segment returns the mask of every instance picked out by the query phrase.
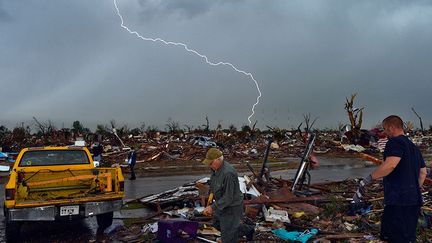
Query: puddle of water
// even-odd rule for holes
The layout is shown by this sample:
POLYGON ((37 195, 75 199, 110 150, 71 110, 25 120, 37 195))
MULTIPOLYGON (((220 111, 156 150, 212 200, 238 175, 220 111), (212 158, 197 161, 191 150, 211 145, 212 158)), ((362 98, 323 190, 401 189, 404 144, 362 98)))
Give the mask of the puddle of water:
POLYGON ((120 211, 114 212, 114 218, 117 219, 122 219, 137 218, 141 218, 146 217, 154 213, 154 211, 146 208, 140 208, 138 209, 123 209, 120 211))

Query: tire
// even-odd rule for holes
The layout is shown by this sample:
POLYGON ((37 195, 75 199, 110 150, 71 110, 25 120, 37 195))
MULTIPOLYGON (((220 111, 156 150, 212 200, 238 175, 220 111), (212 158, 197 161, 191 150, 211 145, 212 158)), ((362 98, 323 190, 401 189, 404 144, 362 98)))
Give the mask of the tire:
POLYGON ((97 223, 98 223, 98 227, 104 229, 112 225, 113 219, 113 212, 109 212, 107 213, 96 215, 97 223))
POLYGON ((21 227, 21 223, 19 222, 8 221, 6 218, 5 223, 5 234, 6 242, 18 242, 20 234, 21 227))

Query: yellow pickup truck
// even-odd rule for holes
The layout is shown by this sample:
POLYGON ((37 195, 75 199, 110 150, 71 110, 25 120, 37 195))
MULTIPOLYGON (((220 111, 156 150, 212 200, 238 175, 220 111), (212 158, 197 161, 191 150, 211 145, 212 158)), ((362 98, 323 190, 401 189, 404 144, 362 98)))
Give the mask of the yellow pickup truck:
POLYGON ((113 220, 113 212, 122 208, 124 193, 124 178, 120 168, 103 168, 95 167, 90 153, 86 147, 66 146, 64 147, 48 147, 24 148, 19 154, 10 173, 9 180, 5 186, 4 213, 5 217, 6 239, 11 240, 19 236, 21 226, 23 222, 42 221, 68 220, 87 217, 96 216, 99 228, 105 228, 111 225, 113 220))

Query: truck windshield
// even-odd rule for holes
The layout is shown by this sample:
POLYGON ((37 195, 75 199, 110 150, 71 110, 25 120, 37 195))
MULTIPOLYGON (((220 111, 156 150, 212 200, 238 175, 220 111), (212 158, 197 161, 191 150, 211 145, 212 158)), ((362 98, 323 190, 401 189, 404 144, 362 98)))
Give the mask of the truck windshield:
POLYGON ((19 165, 23 167, 28 166, 39 166, 62 165, 85 164, 90 163, 86 153, 82 150, 41 150, 39 151, 27 151, 23 156, 20 161, 19 165))

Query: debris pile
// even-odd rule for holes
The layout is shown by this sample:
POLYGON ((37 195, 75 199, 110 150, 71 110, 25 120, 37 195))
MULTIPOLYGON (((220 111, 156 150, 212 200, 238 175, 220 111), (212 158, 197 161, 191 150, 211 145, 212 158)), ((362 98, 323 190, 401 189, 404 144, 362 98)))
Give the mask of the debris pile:
MULTIPOLYGON (((44 123, 37 121, 37 132, 32 134, 30 126, 19 126, 10 131, 0 125, 0 152, 18 152, 25 147, 34 147, 54 145, 72 145, 78 140, 83 140, 91 152, 95 142, 101 143, 103 147, 101 166, 110 166, 114 164, 123 164, 127 167, 124 160, 130 147, 138 149, 137 153, 138 167, 156 167, 163 168, 169 166, 188 166, 192 168, 199 167, 200 163, 195 163, 203 158, 207 149, 214 146, 221 148, 227 160, 234 164, 240 165, 240 170, 245 170, 244 162, 249 161, 252 165, 263 156, 267 142, 270 137, 274 140, 269 155, 269 161, 287 161, 287 158, 298 158, 304 148, 309 132, 303 132, 300 128, 288 130, 286 129, 272 128, 262 131, 250 128, 239 131, 235 129, 178 131, 167 132, 149 129, 147 131, 123 128, 111 130, 105 127, 99 128, 94 132, 82 127, 78 121, 74 122, 74 128, 70 129, 65 128, 57 129, 49 122, 44 123)), ((317 137, 313 153, 333 157, 357 157, 359 149, 367 154, 371 154, 379 157, 385 143, 382 139, 383 133, 380 129, 376 128, 369 131, 364 130, 368 138, 366 144, 353 144, 348 138, 351 133, 342 127, 337 130, 313 130, 317 137)), ((432 130, 424 131, 410 131, 409 136, 420 148, 424 154, 432 155, 432 130)), ((282 164, 280 169, 287 169, 286 164, 282 164)))
MULTIPOLYGON (((316 184, 311 185, 308 170, 312 161, 309 159, 315 142, 316 136, 312 134, 309 139, 296 174, 293 180, 272 177, 267 166, 267 157, 273 142, 268 140, 265 159, 259 172, 255 172, 253 168, 249 167, 251 174, 239 178, 240 189, 244 196, 245 214, 243 222, 255 226, 254 242, 280 242, 286 240, 297 242, 306 242, 310 239, 316 242, 379 242, 380 219, 383 211, 383 188, 381 182, 376 182, 369 187, 363 202, 357 204, 352 202, 352 198, 358 186, 359 181, 354 179, 335 182, 316 184)), ((195 239, 205 242, 216 242, 221 233, 213 227, 211 218, 203 214, 204 208, 213 202, 209 193, 208 178, 204 178, 195 182, 161 193, 144 197, 137 200, 142 206, 153 209, 153 213, 142 219, 132 223, 123 228, 122 233, 126 235, 137 231, 142 232, 141 236, 147 240, 156 239, 163 241, 166 234, 166 227, 161 228, 162 224, 180 219, 184 222, 194 223, 195 231, 175 236, 180 238, 195 239)), ((424 195, 425 203, 421 220, 425 223, 420 224, 418 237, 420 242, 432 239, 431 222, 432 209, 430 207, 432 199, 428 192, 432 187, 432 181, 428 177, 424 186, 424 195)), ((362 154, 363 158, 379 163, 378 159, 366 154, 362 154)))
MULTIPOLYGON (((253 168, 249 167, 251 174, 238 178, 240 189, 244 196, 245 214, 243 222, 254 226, 255 230, 254 238, 256 242, 279 242, 285 240, 297 242, 307 242, 310 238, 316 242, 325 242, 344 241, 355 242, 374 241, 378 242, 380 217, 383 211, 383 188, 381 183, 377 182, 368 187, 367 196, 361 203, 354 203, 352 198, 359 184, 358 180, 349 180, 311 185, 308 171, 312 161, 310 156, 317 136, 312 134, 309 138, 296 174, 293 180, 272 177, 268 169, 267 158, 272 146, 272 140, 268 141, 264 160, 260 172, 255 172, 253 168)), ((142 206, 154 209, 152 214, 123 228, 123 234, 139 231, 146 240, 157 239, 163 242, 168 242, 195 239, 206 242, 217 242, 220 232, 213 227, 211 218, 204 214, 204 208, 212 203, 212 196, 209 192, 208 178, 204 178, 195 182, 161 193, 144 197, 137 200, 142 206)), ((426 223, 421 224, 419 237, 421 242, 432 237, 429 223, 430 219, 424 214, 422 218, 426 223)), ((429 206, 431 202, 428 189, 432 189, 432 180, 426 178, 424 198, 426 203, 423 208, 425 212, 430 210, 429 206)))
MULTIPOLYGON (((351 203, 351 198, 358 185, 358 181, 354 179, 335 182, 310 185, 309 190, 314 191, 313 195, 299 195, 291 191, 292 181, 278 178, 272 178, 267 182, 263 183, 252 175, 250 176, 239 177, 240 186, 244 196, 245 212, 244 223, 255 226, 254 242, 282 242, 287 237, 295 242, 323 242, 379 242, 380 219, 383 209, 383 200, 382 185, 379 181, 368 187, 367 197, 364 203, 358 204, 351 203), (299 237, 308 235, 307 239, 299 237)), ((172 221, 191 222, 193 223, 182 223, 188 225, 193 224, 195 229, 177 237, 188 239, 193 239, 197 242, 216 242, 221 233, 213 227, 211 218, 201 214, 207 204, 209 195, 208 177, 165 192, 137 199, 126 204, 125 210, 132 204, 139 204, 143 207, 153 210, 146 217, 138 218, 125 224, 118 234, 113 236, 114 240, 125 242, 147 242, 156 239, 162 239, 160 230, 166 230, 163 225, 172 221), (131 237, 135 238, 131 241, 131 237)), ((427 183, 423 194, 425 202, 419 226, 418 242, 423 242, 432 239, 432 197, 428 193, 431 188, 431 184, 427 183)))

